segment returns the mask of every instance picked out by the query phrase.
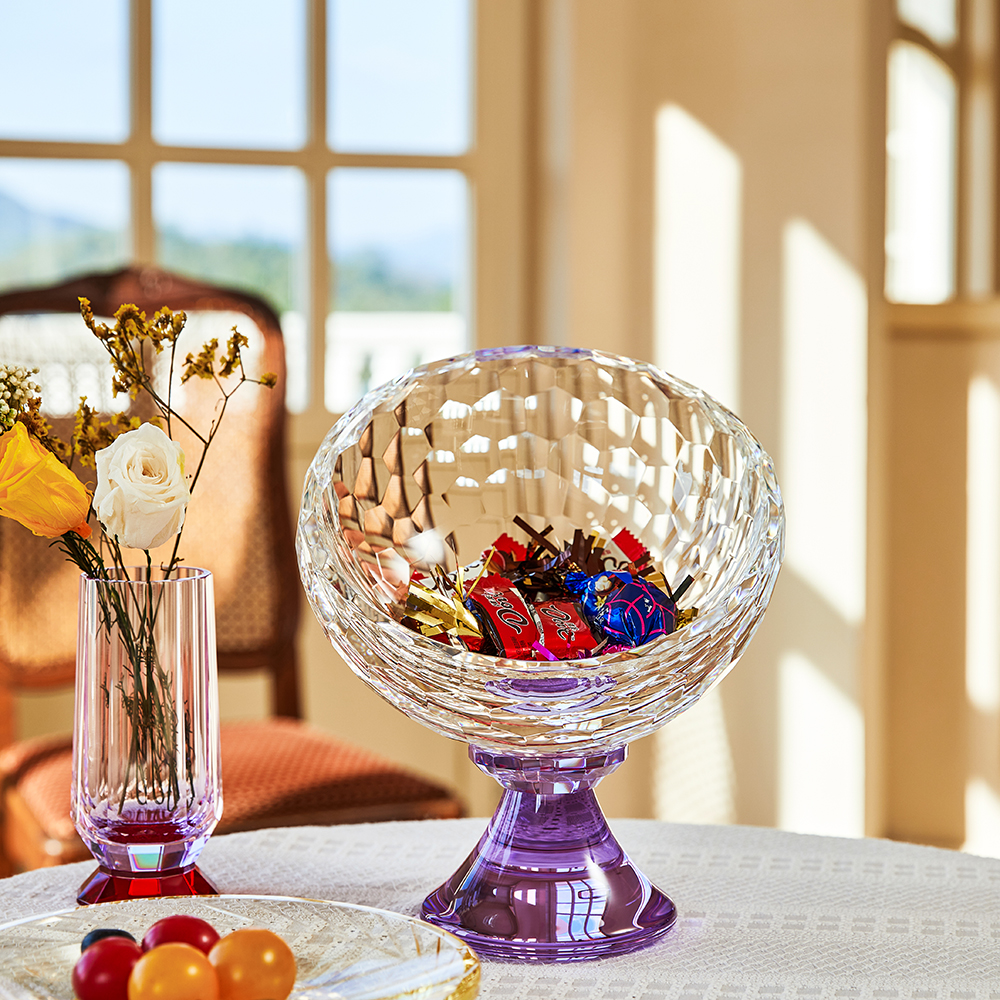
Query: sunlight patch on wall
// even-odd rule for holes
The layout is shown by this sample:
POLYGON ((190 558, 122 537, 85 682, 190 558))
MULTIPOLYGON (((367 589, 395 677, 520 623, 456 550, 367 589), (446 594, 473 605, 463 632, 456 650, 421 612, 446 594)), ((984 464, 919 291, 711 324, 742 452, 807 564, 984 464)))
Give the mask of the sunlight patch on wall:
POLYGON ((962 847, 963 851, 981 856, 1000 857, 1000 798, 987 782, 979 778, 972 778, 966 784, 965 806, 966 820, 966 840, 962 847))
MULTIPOLYGON (((738 157, 705 126, 676 104, 661 106, 656 117, 654 272, 655 361, 660 367, 708 392, 732 410, 740 406, 740 296, 742 168, 738 157)), ((655 735, 654 810, 658 819, 686 822, 723 823, 735 821, 734 771, 721 699, 715 689, 655 735)))
POLYGON ((857 705, 804 656, 791 652, 782 657, 779 676, 780 704, 779 826, 795 832, 838 836, 859 837, 864 835, 864 733, 862 717, 857 705))
POLYGON ((1000 393, 988 377, 979 374, 970 381, 968 395, 967 534, 966 585, 966 685, 968 699, 975 708, 984 713, 996 713, 1000 708, 1000 393))
POLYGON ((865 288, 861 277, 809 223, 795 218, 784 229, 784 275, 783 432, 778 472, 786 507, 787 529, 786 563, 805 579, 848 625, 861 623, 865 606, 866 525, 867 311, 865 288))
POLYGON ((967 762, 968 774, 965 803, 966 852, 1000 857, 1000 800, 996 791, 1000 786, 1000 392, 991 377, 981 373, 970 378, 967 403, 966 614, 966 694, 969 706, 967 762))
POLYGON ((740 341, 740 268, 742 167, 736 155, 701 123, 677 105, 666 105, 658 111, 656 123, 654 303, 655 307, 655 361, 659 366, 703 389, 735 411, 739 408, 740 341))
POLYGON ((725 824, 735 822, 734 768, 719 689, 715 686, 692 707, 654 734, 654 815, 656 819, 673 822, 725 824))

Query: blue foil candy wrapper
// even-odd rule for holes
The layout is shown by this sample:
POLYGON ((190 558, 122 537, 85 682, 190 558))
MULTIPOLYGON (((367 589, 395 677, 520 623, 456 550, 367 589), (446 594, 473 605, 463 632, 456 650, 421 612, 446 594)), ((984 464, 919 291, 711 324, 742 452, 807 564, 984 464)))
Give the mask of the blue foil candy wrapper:
POLYGON ((605 634, 611 642, 632 646, 640 646, 659 636, 673 633, 676 625, 676 604, 653 584, 627 573, 608 573, 591 576, 581 573, 567 573, 565 580, 566 587, 578 597, 591 624, 605 634))
MULTIPOLYGON (((588 619, 592 621, 601 603, 597 595, 597 588, 601 580, 606 577, 613 578, 623 576, 631 580, 629 574, 601 573, 593 576, 580 572, 569 572, 565 575, 564 582, 567 589, 578 598, 588 619)), ((607 585, 601 584, 602 588, 607 585)))

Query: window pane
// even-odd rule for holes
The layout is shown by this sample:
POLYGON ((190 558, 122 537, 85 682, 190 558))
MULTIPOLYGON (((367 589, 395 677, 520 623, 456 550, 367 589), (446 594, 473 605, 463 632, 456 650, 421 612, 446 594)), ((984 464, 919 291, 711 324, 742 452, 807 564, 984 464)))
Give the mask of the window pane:
POLYGON ((0 159, 0 289, 51 282, 86 271, 107 269, 124 264, 129 258, 129 177, 126 165, 116 161, 72 161, 25 159, 0 159))
POLYGON ((951 45, 957 39, 957 17, 956 0, 897 0, 897 14, 902 21, 919 30, 936 43, 943 46, 951 45))
MULTIPOLYGON (((0 316, 0 360, 39 369, 35 380, 41 387, 42 412, 51 417, 71 417, 76 411, 81 397, 86 397, 92 407, 104 413, 123 411, 129 407, 128 394, 116 394, 112 387, 113 372, 105 348, 85 325, 79 314, 57 314, 11 315, 0 316)), ((72 430, 72 420, 57 429, 57 434, 67 439, 72 430)), ((102 322, 112 322, 106 317, 97 317, 102 322)))
POLYGON ((329 235, 333 269, 331 313, 326 326, 326 406, 332 412, 343 412, 369 389, 419 364, 466 350, 468 210, 467 180, 459 171, 342 169, 331 172, 329 186, 329 235))
POLYGON ((21 0, 0 0, 0 134, 3 138, 119 142, 129 134, 127 77, 129 56, 127 0, 47 0, 42 4, 21 0))
POLYGON ((459 154, 470 145, 470 0, 328 0, 329 97, 328 104, 330 144, 338 150, 400 153, 459 154))
POLYGON ((889 59, 888 98, 886 260, 886 295, 897 302, 930 303, 943 301, 954 293, 955 217, 956 91, 954 79, 944 64, 919 46, 901 42, 893 44, 889 59))
POLYGON ((180 145, 263 148, 298 148, 305 142, 305 0, 153 0, 153 130, 159 143, 180 145))
POLYGON ((164 267, 210 282, 238 287, 263 296, 279 314, 285 339, 288 368, 288 406, 299 413, 308 403, 307 354, 304 317, 304 267, 305 187, 302 175, 296 168, 162 163, 153 170, 153 204, 157 235, 157 258, 164 267))

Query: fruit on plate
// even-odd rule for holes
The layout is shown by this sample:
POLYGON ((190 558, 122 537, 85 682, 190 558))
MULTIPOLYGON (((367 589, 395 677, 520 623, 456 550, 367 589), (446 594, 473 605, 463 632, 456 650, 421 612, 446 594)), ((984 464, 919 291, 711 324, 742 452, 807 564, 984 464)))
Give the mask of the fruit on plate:
POLYGON ((161 919, 151 926, 142 939, 142 951, 147 952, 153 948, 170 942, 191 944, 207 955, 221 936, 207 921, 191 915, 176 914, 161 919))
POLYGON ((158 946, 143 954, 133 968, 128 984, 127 1000, 219 1000, 219 986, 215 971, 204 952, 189 944, 178 942, 170 942, 158 946))
MULTIPOLYGON (((294 955, 283 939, 269 930, 256 928, 238 929, 221 938, 209 953, 209 960, 215 968, 219 984, 219 1000, 286 1000, 294 985, 296 966, 294 955)), ((129 1000, 138 1000, 130 995, 129 1000)))
POLYGON ((81 946, 81 953, 97 941, 109 937, 118 936, 135 942, 135 937, 130 933, 121 929, 111 928, 98 928, 91 931, 82 939, 81 946))
POLYGON ((148 929, 140 946, 129 932, 104 927, 88 933, 81 944, 82 953, 73 969, 72 982, 77 1000, 286 1000, 295 983, 296 965, 291 949, 277 934, 261 928, 243 928, 222 937, 208 922, 194 916, 177 914, 159 920, 148 929))
POLYGON ((132 939, 116 935, 105 937, 94 942, 84 950, 74 966, 72 974, 72 986, 78 1000, 130 1000, 128 985, 133 968, 143 956, 140 946, 132 939))

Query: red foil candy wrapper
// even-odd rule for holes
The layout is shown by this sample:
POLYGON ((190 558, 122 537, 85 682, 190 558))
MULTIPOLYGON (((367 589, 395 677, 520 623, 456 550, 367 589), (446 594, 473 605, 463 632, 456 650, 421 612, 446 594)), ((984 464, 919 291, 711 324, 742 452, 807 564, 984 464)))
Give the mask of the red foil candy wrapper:
MULTIPOLYGON (((488 637, 495 650, 494 655, 516 659, 534 659, 533 644, 540 640, 539 630, 522 595, 512 583, 504 577, 492 575, 483 577, 466 597, 465 604, 482 625, 484 637, 488 637)), ((482 652, 494 652, 484 644, 482 652)))
POLYGON ((566 600, 544 600, 531 605, 540 626, 541 635, 540 644, 558 660, 582 658, 594 655, 599 643, 593 635, 584 619, 579 604, 566 600))

